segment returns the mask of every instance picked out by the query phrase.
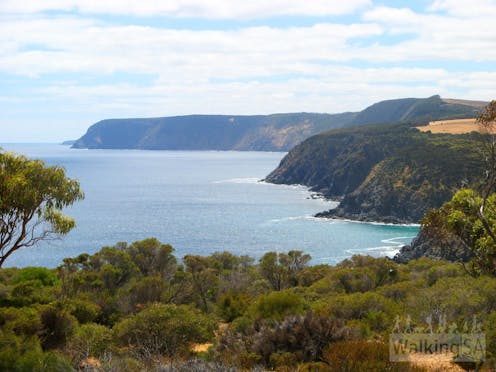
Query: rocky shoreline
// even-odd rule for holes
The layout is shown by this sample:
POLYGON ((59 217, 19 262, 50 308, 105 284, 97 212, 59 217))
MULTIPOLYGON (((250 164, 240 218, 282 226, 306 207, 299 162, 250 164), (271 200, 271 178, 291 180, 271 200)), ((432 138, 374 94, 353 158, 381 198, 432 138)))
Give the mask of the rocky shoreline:
POLYGON ((363 222, 403 225, 415 224, 417 222, 410 219, 405 219, 394 216, 381 216, 377 214, 363 213, 353 214, 347 213, 342 209, 338 206, 337 208, 315 214, 314 217, 321 218, 327 218, 347 220, 363 222))
POLYGON ((395 255, 393 259, 395 262, 405 264, 412 260, 424 257, 447 260, 453 262, 468 262, 472 257, 470 252, 458 238, 452 235, 442 236, 429 234, 425 229, 421 229, 417 236, 412 241, 410 245, 406 245, 401 248, 400 252, 395 255))
MULTIPOLYGON (((412 240, 410 244, 404 245, 396 255, 391 259, 395 262, 405 264, 412 260, 418 259, 422 257, 445 260, 453 262, 468 262, 472 257, 471 253, 457 237, 452 235, 442 236, 429 234, 425 229, 420 229, 416 237, 412 240)), ((372 215, 364 213, 360 214, 345 214, 338 208, 318 213, 314 217, 321 218, 338 219, 361 222, 390 224, 397 225, 410 225, 415 223, 408 219, 401 219, 391 216, 384 216, 372 215)))

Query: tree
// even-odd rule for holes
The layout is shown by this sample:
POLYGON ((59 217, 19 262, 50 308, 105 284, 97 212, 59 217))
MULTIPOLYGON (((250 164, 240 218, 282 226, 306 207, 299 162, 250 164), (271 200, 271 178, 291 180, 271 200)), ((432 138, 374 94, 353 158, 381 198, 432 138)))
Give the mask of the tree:
POLYGON ((462 244, 472 257, 472 260, 468 266, 465 266, 470 274, 474 276, 485 274, 496 276, 496 242, 489 233, 491 231, 496 228, 496 193, 493 193, 486 198, 480 197, 476 191, 469 189, 462 189, 455 194, 451 200, 438 209, 429 211, 421 222, 424 230, 432 236, 449 237, 450 234, 455 236, 462 244), (484 226, 487 225, 488 229, 484 226))
POLYGON ((71 205, 84 197, 78 181, 66 177, 64 169, 59 166, 46 166, 42 160, 30 160, 23 156, 10 153, 1 152, 0 157, 0 268, 12 253, 23 247, 30 247, 43 240, 51 239, 69 232, 75 225, 75 221, 61 212, 63 208, 71 205))
POLYGON ((298 275, 307 265, 311 258, 311 256, 295 249, 286 253, 267 252, 259 261, 259 267, 260 273, 270 284, 274 290, 278 291, 289 287, 298 285, 298 275))
POLYGON ((159 276, 164 280, 168 281, 172 278, 177 267, 177 263, 176 259, 173 255, 174 248, 167 244, 163 244, 155 238, 150 238, 133 243, 126 249, 132 260, 139 269, 143 276, 159 276))
POLYGON ((195 255, 187 255, 182 258, 187 272, 190 276, 193 292, 197 297, 199 304, 203 311, 208 312, 209 308, 209 299, 213 299, 215 296, 219 282, 218 273, 216 270, 210 267, 210 260, 206 257, 195 255))
POLYGON ((486 168, 486 180, 482 194, 482 201, 478 212, 480 221, 482 222, 484 229, 494 242, 496 243, 496 235, 485 217, 485 212, 487 200, 492 193, 494 193, 496 184, 496 101, 494 100, 487 105, 482 113, 477 117, 477 121, 480 130, 484 135, 486 141, 484 141, 484 157, 486 168))
POLYGON ((485 108, 476 120, 483 138, 481 148, 485 169, 484 179, 479 191, 468 189, 463 189, 456 193, 451 200, 438 209, 429 211, 422 221, 423 230, 429 235, 444 238, 454 236, 470 254, 473 258, 467 271, 474 276, 482 274, 496 275, 496 146, 496 101, 492 100, 485 108))

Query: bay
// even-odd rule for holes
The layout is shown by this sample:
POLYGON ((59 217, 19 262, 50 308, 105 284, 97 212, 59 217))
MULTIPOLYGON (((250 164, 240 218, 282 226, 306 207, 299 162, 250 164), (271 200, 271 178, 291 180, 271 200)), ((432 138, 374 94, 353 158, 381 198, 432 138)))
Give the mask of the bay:
POLYGON ((417 234, 418 226, 398 226, 313 218, 315 213, 331 208, 336 203, 309 197, 310 193, 304 187, 267 184, 259 181, 277 167, 285 153, 251 152, 105 150, 78 150, 56 144, 2 144, 3 149, 42 159, 49 165, 59 164, 65 168, 69 177, 78 178, 87 198, 65 211, 76 219, 77 227, 61 240, 44 242, 35 247, 20 250, 10 257, 5 266, 39 266, 54 267, 60 264, 63 258, 76 256, 81 253, 94 253, 102 247, 122 241, 130 242, 151 237, 172 245, 178 258, 188 254, 206 255, 219 251, 229 251, 235 254, 246 254, 258 259, 267 251, 285 251, 296 249, 304 251, 312 256, 312 263, 336 263, 354 254, 393 255, 401 245, 409 242, 417 234))

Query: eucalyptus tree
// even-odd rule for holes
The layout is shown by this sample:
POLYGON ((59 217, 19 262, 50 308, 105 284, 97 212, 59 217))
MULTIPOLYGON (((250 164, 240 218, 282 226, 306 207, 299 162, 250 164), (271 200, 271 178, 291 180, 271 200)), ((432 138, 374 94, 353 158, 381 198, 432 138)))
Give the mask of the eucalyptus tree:
POLYGON ((78 200, 83 199, 84 195, 77 180, 66 177, 65 170, 60 166, 46 166, 42 160, 30 160, 24 156, 0 151, 0 268, 10 255, 21 248, 30 247, 43 240, 52 239, 68 233, 75 225, 74 219, 62 213, 62 209, 71 205, 78 200))

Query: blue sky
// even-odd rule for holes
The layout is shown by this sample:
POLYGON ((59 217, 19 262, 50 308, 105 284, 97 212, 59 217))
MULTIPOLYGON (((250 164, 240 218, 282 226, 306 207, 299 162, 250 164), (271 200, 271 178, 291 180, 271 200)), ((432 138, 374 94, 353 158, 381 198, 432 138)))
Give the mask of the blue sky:
POLYGON ((188 114, 263 114, 279 112, 332 112, 357 111, 380 100, 404 97, 425 97, 438 94, 446 98, 489 100, 496 98, 496 28, 496 1, 486 0, 375 1, 351 0, 336 2, 325 0, 254 0, 250 1, 226 0, 119 0, 1 0, 0 6, 0 142, 53 142, 80 137, 92 123, 105 118, 148 117, 188 114))

